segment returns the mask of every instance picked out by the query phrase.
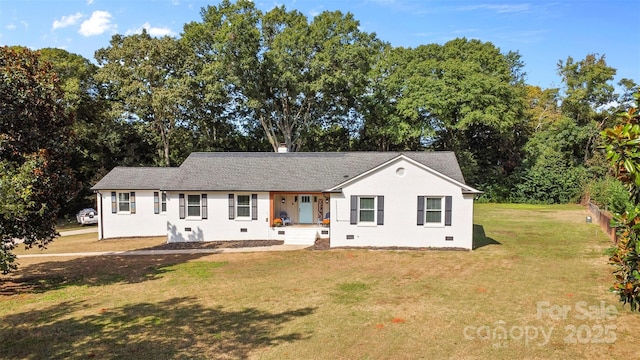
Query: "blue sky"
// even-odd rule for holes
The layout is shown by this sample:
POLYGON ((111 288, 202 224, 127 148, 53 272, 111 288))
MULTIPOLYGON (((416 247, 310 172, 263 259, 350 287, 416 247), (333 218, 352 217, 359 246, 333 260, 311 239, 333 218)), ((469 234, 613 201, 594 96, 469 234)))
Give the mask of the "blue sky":
MULTIPOLYGON (((588 53, 605 54, 608 65, 618 69, 616 82, 624 76, 640 83, 640 0, 533 0, 525 1, 493 0, 451 0, 255 0, 256 6, 264 12, 278 5, 285 5, 288 10, 296 9, 311 18, 324 10, 339 10, 353 13, 364 31, 376 33, 380 39, 395 46, 414 47, 424 44, 437 43, 442 44, 459 36, 491 42, 504 52, 517 51, 522 55, 528 83, 546 88, 561 86, 555 65, 570 56, 577 60, 583 59, 588 53)), ((93 60, 93 54, 97 49, 108 46, 112 34, 133 34, 145 28, 153 35, 166 35, 179 36, 185 23, 201 20, 200 9, 210 4, 217 5, 218 1, 182 0, 0 0, 0 45, 23 45, 31 48, 58 47, 93 60)))

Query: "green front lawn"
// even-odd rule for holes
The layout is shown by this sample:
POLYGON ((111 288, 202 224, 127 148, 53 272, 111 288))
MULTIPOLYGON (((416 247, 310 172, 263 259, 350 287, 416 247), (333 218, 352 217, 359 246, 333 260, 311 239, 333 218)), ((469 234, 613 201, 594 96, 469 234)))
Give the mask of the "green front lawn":
MULTIPOLYGON (((534 358, 631 358, 635 357, 640 316, 621 308, 608 290, 612 281, 605 251, 610 245, 608 238, 595 224, 585 224, 586 212, 583 207, 477 204, 475 220, 478 249, 471 251, 379 251, 357 250, 302 251, 275 253, 121 257, 19 259, 21 268, 14 276, 0 278, 0 358, 104 358, 156 359, 177 358, 339 359, 534 358)), ((72 238, 80 252, 102 249, 110 243, 79 235, 72 238)), ((143 246, 130 239, 112 243, 120 249, 152 246, 157 240, 143 246)), ((56 252, 56 242, 65 249, 62 237, 52 244, 47 252, 56 252)))

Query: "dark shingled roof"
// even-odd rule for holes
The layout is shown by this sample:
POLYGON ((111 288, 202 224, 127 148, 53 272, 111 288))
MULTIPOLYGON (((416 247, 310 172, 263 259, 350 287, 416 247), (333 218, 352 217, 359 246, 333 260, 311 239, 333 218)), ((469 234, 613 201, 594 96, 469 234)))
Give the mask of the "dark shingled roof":
MULTIPOLYGON (((188 191, 326 191, 402 155, 411 159, 463 184, 465 183, 454 152, 301 152, 281 153, 259 152, 198 152, 190 155, 179 168, 138 168, 116 167, 91 189, 97 190, 138 189, 150 189, 188 191)), ((470 188, 462 190, 474 190, 470 188)))
POLYGON ((397 157, 401 154, 464 184, 464 180, 454 153, 448 152, 339 152, 332 153, 322 152, 262 153, 256 152, 218 152, 216 153, 192 153, 184 162, 165 190, 181 190, 190 191, 207 190, 240 191, 321 191, 329 189, 397 157))
POLYGON ((90 189, 95 190, 156 190, 163 189, 171 179, 177 172, 179 168, 175 167, 116 167, 106 175, 96 184, 90 189))

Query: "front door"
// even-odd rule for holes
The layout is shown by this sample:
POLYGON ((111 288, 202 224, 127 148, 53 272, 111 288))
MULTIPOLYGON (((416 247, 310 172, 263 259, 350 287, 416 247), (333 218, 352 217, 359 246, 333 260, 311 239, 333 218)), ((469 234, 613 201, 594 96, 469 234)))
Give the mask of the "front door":
POLYGON ((309 224, 313 223, 312 216, 313 218, 313 204, 311 200, 311 195, 301 195, 299 205, 299 223, 304 224, 309 224))

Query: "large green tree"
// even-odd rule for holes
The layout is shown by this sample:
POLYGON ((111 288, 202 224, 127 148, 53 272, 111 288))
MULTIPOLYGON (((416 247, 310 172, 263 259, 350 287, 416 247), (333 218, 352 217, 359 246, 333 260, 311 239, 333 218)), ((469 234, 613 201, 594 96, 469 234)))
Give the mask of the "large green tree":
POLYGON ((183 38, 195 49, 198 57, 207 63, 201 73, 208 75, 208 82, 215 85, 216 91, 228 97, 230 108, 235 109, 241 121, 258 121, 273 150, 277 150, 280 143, 284 143, 291 152, 305 147, 304 140, 307 134, 318 129, 328 130, 335 126, 351 127, 360 97, 365 88, 371 57, 380 43, 375 36, 358 30, 359 23, 351 15, 338 12, 324 12, 318 15, 310 22, 303 14, 280 7, 275 8, 265 14, 256 9, 252 1, 241 1, 234 3, 225 0, 218 6, 210 6, 202 10, 203 22, 186 24, 183 38))
POLYGON ((600 111, 602 107, 610 103, 615 100, 614 87, 611 83, 616 73, 615 69, 607 65, 604 55, 600 56, 592 53, 587 55, 584 59, 576 61, 570 56, 564 61, 559 61, 557 67, 558 73, 561 77, 564 86, 565 96, 562 101, 562 110, 565 115, 575 120, 577 124, 582 125, 594 120, 596 114, 600 111))
POLYGON ((72 164, 77 180, 81 182, 82 187, 76 201, 70 202, 67 212, 77 211, 78 207, 89 206, 92 193, 89 189, 98 169, 104 166, 105 157, 101 150, 106 136, 115 129, 110 126, 101 126, 105 123, 104 110, 106 104, 99 95, 99 90, 93 78, 98 68, 87 59, 79 55, 70 53, 63 49, 51 48, 40 49, 41 59, 51 63, 53 72, 57 75, 64 98, 65 110, 75 116, 74 131, 77 137, 76 146, 72 154, 72 164))
POLYGON ((368 90, 363 99, 363 105, 360 111, 362 117, 358 145, 361 150, 376 150, 380 151, 399 150, 420 150, 423 146, 423 140, 425 133, 432 134, 432 131, 425 131, 426 126, 424 117, 414 112, 400 112, 397 105, 407 91, 406 72, 406 67, 412 63, 415 51, 400 47, 395 49, 387 44, 374 59, 369 75, 369 81, 368 90))
POLYGON ((583 147, 583 161, 586 165, 596 153, 595 149, 600 145, 599 131, 606 127, 613 118, 610 107, 617 98, 612 82, 617 71, 607 64, 604 55, 600 56, 596 54, 587 54, 584 59, 577 61, 570 57, 565 61, 559 61, 557 66, 558 72, 562 79, 564 95, 562 98, 561 107, 564 116, 573 120, 575 124, 591 135, 575 145, 583 147))
POLYGON ((202 11, 203 23, 194 22, 185 24, 183 36, 179 39, 185 52, 185 65, 188 76, 185 83, 188 89, 187 110, 188 125, 194 146, 201 151, 222 151, 248 149, 263 150, 262 142, 261 137, 255 138, 255 129, 245 122, 248 112, 239 96, 238 89, 234 84, 237 80, 233 73, 249 71, 253 60, 253 43, 250 39, 257 36, 255 25, 257 13, 253 7, 245 7, 241 4, 226 3, 202 11), (247 142, 245 138, 250 138, 252 142, 247 142))
POLYGON ((530 106, 526 113, 531 134, 523 148, 524 159, 513 180, 515 188, 510 194, 511 200, 522 202, 535 202, 552 203, 577 201, 582 196, 587 183, 605 175, 606 167, 604 159, 596 150, 600 143, 599 131, 613 118, 609 107, 617 97, 611 84, 616 71, 607 65, 604 56, 589 54, 582 60, 575 61, 571 56, 565 61, 558 61, 558 73, 562 79, 562 88, 545 90, 528 87, 527 97, 530 106))
POLYGON ((581 197, 587 173, 583 159, 585 155, 583 144, 589 139, 596 130, 595 127, 580 126, 575 123, 573 119, 566 117, 561 117, 553 122, 541 126, 542 130, 534 132, 523 147, 523 161, 514 180, 515 188, 509 193, 509 200, 519 202, 548 203, 562 203, 575 202, 581 197))
POLYGON ((60 82, 60 86, 64 96, 64 104, 67 111, 75 115, 74 132, 77 138, 71 160, 72 166, 77 179, 81 184, 79 195, 62 210, 67 214, 75 213, 79 208, 95 205, 95 196, 89 188, 96 182, 110 169, 116 166, 133 166, 154 163, 154 152, 153 139, 140 123, 123 120, 119 117, 110 116, 113 102, 107 100, 104 88, 94 79, 98 67, 85 58, 62 49, 46 48, 39 50, 42 60, 49 61, 60 82))
POLYGON ((467 181, 479 185, 505 178, 519 163, 519 150, 525 136, 525 95, 522 70, 523 65, 518 54, 511 52, 504 54, 491 43, 461 38, 450 41, 442 45, 434 44, 420 46, 414 49, 394 49, 387 55, 380 57, 372 77, 372 89, 369 94, 365 116, 364 137, 380 144, 391 143, 377 148, 417 149, 427 146, 439 150, 456 151, 467 181))
POLYGON ((58 213, 62 205, 75 194, 76 184, 68 162, 73 145, 74 135, 72 131, 73 119, 65 107, 65 100, 57 77, 48 62, 42 60, 39 54, 24 48, 14 48, 2 47, 0 53, 0 127, 0 271, 7 273, 16 268, 15 256, 12 252, 16 245, 16 240, 22 240, 27 248, 34 246, 44 247, 57 236, 55 227, 58 213))
MULTIPOLYGON (((426 107, 422 109, 430 129, 434 132, 435 148, 456 151, 460 156, 468 178, 471 182, 479 185, 497 181, 512 171, 519 163, 521 142, 524 135, 524 82, 519 54, 512 52, 504 54, 491 43, 476 40, 456 39, 445 44, 434 54, 429 50, 421 58, 425 59, 417 65, 413 74, 422 80, 411 84, 410 94, 420 92, 427 101, 426 107)), ((416 111, 415 105, 408 96, 409 102, 400 106, 408 111, 416 111)))
POLYGON ((187 51, 177 39, 167 36, 160 38, 151 37, 145 30, 140 34, 127 36, 117 35, 113 36, 109 47, 100 49, 96 53, 96 58, 101 66, 95 77, 106 89, 108 99, 114 103, 115 116, 127 121, 143 123, 150 134, 155 135, 153 140, 157 147, 159 163, 165 166, 171 166, 171 148, 174 131, 187 123, 186 113, 189 106, 187 102, 189 91, 187 70, 185 64, 187 51))
POLYGON ((546 130, 561 119, 562 115, 560 107, 559 90, 558 88, 543 89, 537 86, 526 85, 526 94, 527 108, 524 113, 529 122, 529 133, 534 134, 546 130))

